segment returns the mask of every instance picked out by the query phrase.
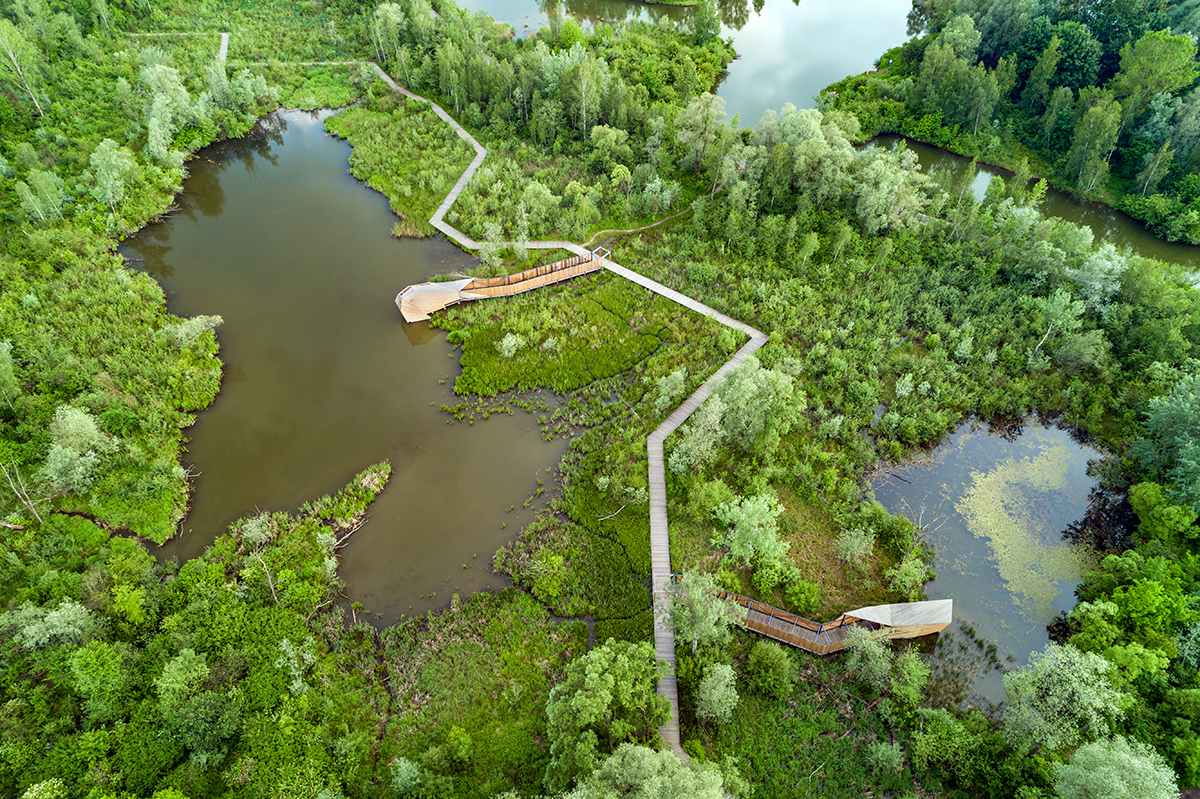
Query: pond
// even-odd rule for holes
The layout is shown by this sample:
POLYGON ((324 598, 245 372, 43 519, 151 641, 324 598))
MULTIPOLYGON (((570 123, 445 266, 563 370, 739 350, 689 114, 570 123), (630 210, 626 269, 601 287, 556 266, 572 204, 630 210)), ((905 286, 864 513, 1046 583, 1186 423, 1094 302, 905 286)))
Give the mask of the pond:
MULTIPOLYGON (((1086 513, 1094 482, 1087 472, 1088 461, 1102 456, 1099 451, 1076 442, 1067 431, 1033 422, 1000 436, 966 423, 926 460, 888 470, 874 486, 875 497, 892 513, 904 515, 926 527, 936 558, 937 577, 924 587, 930 599, 953 598, 955 619, 973 628, 977 637, 996 643, 1006 667, 1019 666, 1049 641, 1046 626, 1061 611, 1069 611, 1075 603, 1074 589, 1085 572, 1096 567, 1096 552, 1065 539, 1063 532, 1086 513)), ((991 671, 975 682, 974 691, 993 703, 1004 699, 1000 672, 991 671)))
MULTIPOLYGON (((801 108, 815 107, 814 97, 828 84, 872 68, 877 57, 905 40, 909 0, 769 0, 715 0, 722 20, 722 38, 731 37, 739 57, 729 67, 717 93, 725 100, 729 118, 739 114, 742 127, 756 126, 767 108, 778 110, 787 102, 801 108)), ((688 8, 619 0, 531 0, 462 0, 462 6, 473 11, 483 10, 513 27, 518 37, 525 37, 562 13, 593 23, 639 19, 654 21, 664 18, 682 22, 694 12, 688 8)))
POLYGON ((444 606, 455 589, 466 594, 501 582, 490 570, 492 553, 533 518, 521 505, 553 471, 565 448, 564 442, 545 443, 532 417, 521 411, 472 425, 452 423, 439 406, 454 403, 451 384, 459 369, 455 352, 438 330, 402 326, 393 298, 401 288, 436 273, 467 268, 472 259, 442 240, 396 240, 389 235, 394 218, 385 199, 348 175, 349 145, 325 134, 321 122, 328 113, 282 112, 265 118, 248 138, 203 150, 192 162, 178 211, 132 238, 123 249, 129 260, 161 280, 172 312, 181 315, 220 314, 225 320, 217 332, 226 369, 220 396, 189 430, 187 461, 197 475, 193 503, 179 537, 162 548, 162 557, 197 555, 236 518, 262 510, 292 510, 311 498, 337 490, 362 468, 386 458, 394 468, 392 482, 370 510, 370 518, 342 551, 341 573, 351 597, 390 623, 398 616, 444 606))
MULTIPOLYGON (((1120 247, 1128 247, 1135 254, 1193 267, 1200 266, 1200 247, 1186 244, 1166 242, 1149 233, 1144 225, 1121 212, 1097 203, 1081 203, 1064 192, 1051 188, 1040 208, 1045 215, 1064 219, 1091 228, 1097 241, 1108 241, 1120 247)), ((907 147, 916 153, 924 171, 944 169, 958 175, 968 168, 971 159, 919 142, 905 139, 907 147)), ((994 175, 1010 178, 1012 174, 989 166, 980 166, 972 188, 977 200, 982 200, 989 182, 994 175)), ((898 135, 878 136, 873 142, 877 146, 893 147, 902 139, 898 135)))

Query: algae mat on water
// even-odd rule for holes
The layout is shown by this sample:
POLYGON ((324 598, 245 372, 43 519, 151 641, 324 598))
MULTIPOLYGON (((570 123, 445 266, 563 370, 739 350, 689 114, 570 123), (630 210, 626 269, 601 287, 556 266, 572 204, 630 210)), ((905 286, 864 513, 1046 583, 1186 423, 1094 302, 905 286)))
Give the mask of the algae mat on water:
POLYGON ((1054 615, 1053 602, 1060 592, 1060 582, 1079 582, 1085 572, 1096 567, 1096 555, 1085 547, 1063 544, 1059 530, 1051 529, 1047 512, 1059 493, 1066 487, 1072 452, 1062 444, 1048 444, 1035 456, 1003 460, 988 472, 972 472, 972 483, 955 507, 974 536, 989 539, 992 559, 1022 615, 1033 623, 1054 615))

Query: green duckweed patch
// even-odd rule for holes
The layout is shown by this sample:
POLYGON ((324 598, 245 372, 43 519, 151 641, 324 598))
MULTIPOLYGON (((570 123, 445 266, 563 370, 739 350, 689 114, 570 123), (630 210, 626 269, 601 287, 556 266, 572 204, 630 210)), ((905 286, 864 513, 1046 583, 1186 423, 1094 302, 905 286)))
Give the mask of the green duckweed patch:
POLYGON ((1053 615, 1052 603, 1060 591, 1059 582, 1078 582, 1086 572, 1097 567, 1097 556, 1086 548, 1062 542, 1042 519, 1044 505, 1066 486, 1071 455, 1065 446, 1045 448, 1038 456, 1006 459, 989 472, 972 472, 971 484, 955 507, 974 536, 989 539, 993 561, 1023 616, 1033 623, 1053 615))

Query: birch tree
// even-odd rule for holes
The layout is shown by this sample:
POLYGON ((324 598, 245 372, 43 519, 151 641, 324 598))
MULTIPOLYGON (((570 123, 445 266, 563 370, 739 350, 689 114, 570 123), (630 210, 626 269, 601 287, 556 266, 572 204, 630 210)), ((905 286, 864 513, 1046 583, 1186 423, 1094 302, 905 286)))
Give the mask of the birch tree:
POLYGON ((40 116, 44 117, 45 113, 36 95, 34 86, 37 82, 40 65, 37 51, 10 21, 0 18, 0 75, 6 76, 10 80, 20 84, 33 102, 40 116))

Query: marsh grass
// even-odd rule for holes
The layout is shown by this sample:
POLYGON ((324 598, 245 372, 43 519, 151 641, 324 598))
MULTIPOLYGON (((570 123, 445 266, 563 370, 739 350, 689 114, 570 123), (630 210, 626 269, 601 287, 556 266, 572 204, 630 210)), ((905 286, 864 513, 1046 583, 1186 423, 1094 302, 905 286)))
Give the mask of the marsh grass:
POLYGON ((280 106, 286 108, 297 108, 303 110, 314 110, 324 108, 337 108, 348 105, 362 96, 359 67, 346 65, 308 66, 270 62, 260 70, 270 84, 280 87, 280 106))
POLYGON ((353 108, 326 119, 325 126, 330 133, 348 140, 353 148, 350 160, 350 173, 386 196, 394 213, 401 218, 401 231, 415 230, 426 236, 433 234, 429 219, 471 159, 471 148, 436 116, 429 105, 398 96, 378 81, 365 106, 353 108))
POLYGON ((548 695, 566 663, 586 651, 587 627, 581 622, 555 623, 541 604, 519 590, 508 589, 498 594, 478 593, 460 603, 456 597, 449 611, 424 617, 388 628, 382 636, 392 702, 385 747, 379 756, 388 760, 401 756, 430 765, 457 786, 454 795, 490 796, 518 786, 523 792, 538 791, 545 766, 546 753, 541 739, 548 695), (444 757, 448 737, 462 737, 451 730, 457 726, 469 735, 470 757, 464 764, 444 757))

